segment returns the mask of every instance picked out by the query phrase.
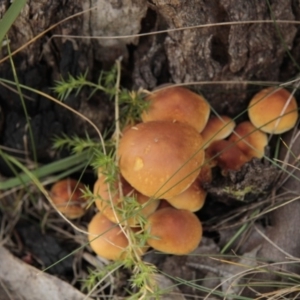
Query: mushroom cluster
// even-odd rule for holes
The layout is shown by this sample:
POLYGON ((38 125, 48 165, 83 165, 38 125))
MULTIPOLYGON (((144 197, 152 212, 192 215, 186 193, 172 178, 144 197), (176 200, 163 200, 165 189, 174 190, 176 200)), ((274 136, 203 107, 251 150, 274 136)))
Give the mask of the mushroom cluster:
MULTIPOLYGON (((197 247, 202 237, 202 226, 195 212, 202 208, 206 197, 206 192, 203 186, 212 181, 212 167, 218 166, 224 175, 229 170, 237 171, 254 157, 262 158, 268 141, 267 133, 278 134, 291 129, 298 119, 298 110, 295 98, 285 89, 267 88, 256 94, 250 102, 248 111, 250 120, 236 125, 234 120, 226 116, 210 116, 210 107, 203 97, 185 88, 175 86, 153 91, 145 100, 150 105, 141 115, 142 122, 128 127, 123 130, 117 151, 118 171, 117 179, 112 182, 103 169, 99 170, 93 191, 96 206, 99 211, 92 219, 88 227, 90 246, 99 255, 108 259, 115 260, 124 258, 129 244, 128 229, 133 233, 141 230, 139 221, 142 217, 146 222, 145 230, 148 237, 145 245, 135 251, 141 255, 150 247, 163 252, 179 255, 188 254, 197 247), (130 215, 124 215, 124 210, 133 198, 137 205, 130 215)), ((60 187, 53 186, 52 196, 60 187)), ((81 214, 72 211, 70 218, 81 214)))
POLYGON ((265 88, 254 95, 249 104, 248 111, 249 121, 242 122, 232 129, 227 140, 222 139, 216 140, 224 129, 216 126, 212 129, 213 135, 206 133, 207 128, 212 128, 209 124, 213 119, 209 120, 208 124, 203 133, 204 136, 209 136, 204 140, 209 140, 206 152, 206 159, 210 160, 210 165, 214 166, 217 165, 222 169, 223 174, 230 170, 238 171, 245 163, 250 161, 253 157, 262 158, 265 152, 265 148, 268 143, 268 134, 280 134, 290 130, 294 127, 298 119, 298 108, 296 100, 290 92, 283 88, 265 88))
MULTIPOLYGON (((91 246, 97 254, 110 259, 122 258, 128 244, 124 230, 125 225, 132 226, 133 230, 138 226, 137 215, 146 219, 146 225, 144 229, 149 237, 147 241, 147 245, 164 252, 180 255, 189 253, 196 248, 202 237, 202 224, 194 213, 203 206, 206 193, 200 183, 211 179, 210 169, 203 168, 205 157, 203 143, 203 139, 200 134, 207 122, 210 112, 210 107, 204 98, 182 87, 172 87, 153 92, 146 99, 149 103, 148 109, 141 114, 142 122, 127 128, 123 131, 117 151, 119 173, 119 180, 112 185, 108 181, 104 173, 99 172, 94 188, 95 202, 99 212, 93 219, 89 227, 91 246), (125 220, 122 214, 123 203, 128 200, 128 196, 134 197, 141 207, 135 214, 125 220), (97 242, 102 243, 107 243, 119 250, 118 255, 110 255, 104 254, 97 242), (108 224, 114 228, 108 237, 107 228, 102 229, 94 225, 97 219, 99 223, 108 224), (168 205, 158 205, 161 199, 168 201, 168 205), (114 241, 114 233, 118 238, 114 241), (119 242, 122 235, 122 243, 119 242)), ((140 253, 145 251, 141 248, 140 253)))

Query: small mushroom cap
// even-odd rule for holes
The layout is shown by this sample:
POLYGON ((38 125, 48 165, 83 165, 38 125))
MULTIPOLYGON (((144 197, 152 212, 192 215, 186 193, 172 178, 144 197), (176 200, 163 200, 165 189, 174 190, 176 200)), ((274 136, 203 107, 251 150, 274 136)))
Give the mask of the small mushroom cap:
POLYGON ((235 126, 236 125, 234 120, 227 116, 221 115, 223 116, 214 116, 209 119, 204 129, 201 133, 202 139, 203 137, 204 148, 206 149, 213 141, 220 140, 227 138, 233 131, 235 126))
POLYGON ((136 212, 133 212, 134 215, 127 220, 127 224, 131 226, 137 225, 138 221, 138 215, 141 216, 146 217, 152 213, 156 210, 159 204, 159 200, 153 199, 149 199, 149 197, 143 195, 137 191, 127 182, 121 177, 122 194, 124 198, 120 197, 119 188, 119 184, 116 182, 114 183, 109 192, 109 184, 105 175, 99 174, 98 178, 94 185, 94 189, 93 192, 95 196, 95 202, 96 206, 111 222, 118 223, 122 221, 124 217, 122 215, 120 210, 127 206, 126 205, 127 197, 134 197, 141 206, 136 212))
POLYGON ((83 197, 84 185, 76 180, 68 178, 67 179, 61 180, 55 183, 51 188, 50 192, 50 196, 56 208, 68 218, 73 219, 78 218, 84 215, 86 211, 87 202, 87 198, 83 197))
POLYGON ((199 178, 197 178, 192 184, 190 187, 180 194, 168 200, 169 203, 174 207, 178 209, 183 209, 188 210, 192 212, 195 212, 199 210, 203 207, 207 193, 201 186, 199 178))
POLYGON ((211 144, 206 150, 207 160, 211 159, 215 161, 218 166, 224 171, 233 170, 238 171, 245 163, 249 161, 247 157, 235 144, 229 141, 225 140, 219 140, 221 141, 216 141, 211 144))
POLYGON ((149 216, 146 228, 149 232, 151 236, 147 241, 148 244, 155 249, 163 252, 178 255, 184 255, 189 253, 196 249, 202 238, 202 226, 196 215, 187 210, 178 210, 171 207, 167 207, 158 210, 149 216))
POLYGON ((198 179, 201 186, 202 186, 206 183, 211 183, 212 181, 212 168, 209 163, 210 162, 205 161, 202 166, 199 174, 197 178, 197 181, 198 179))
POLYGON ((157 210, 162 209, 168 207, 174 207, 166 200, 162 199, 160 202, 159 206, 158 206, 157 210))
POLYGON ((129 243, 127 238, 121 229, 120 226, 113 223, 102 213, 98 212, 92 219, 88 225, 88 237, 92 250, 98 255, 110 260, 115 260, 122 259, 126 252, 124 252, 129 243))
POLYGON ((126 131, 120 141, 118 152, 119 160, 119 166, 122 176, 137 190, 148 197, 169 199, 177 195, 187 189, 197 177, 200 171, 200 167, 204 160, 204 152, 202 148, 202 139, 198 132, 192 127, 187 124, 179 122, 159 121, 151 121, 153 122, 141 123, 126 131))
POLYGON ((237 125, 229 139, 229 141, 235 143, 238 148, 250 159, 254 157, 261 158, 264 156, 264 150, 268 143, 268 139, 267 134, 263 132, 258 129, 249 121, 245 121, 237 125))
POLYGON ((267 133, 280 134, 289 130, 293 128, 297 122, 298 116, 298 109, 297 105, 296 100, 287 90, 282 88, 278 89, 271 87, 262 90, 255 95, 250 102, 248 109, 248 113, 250 120, 255 127, 267 133))
MULTIPOLYGON (((98 173, 98 178, 94 184, 93 191, 94 196, 96 197, 95 200, 95 204, 99 211, 104 211, 105 207, 110 206, 109 200, 110 202, 110 196, 113 205, 117 205, 121 200, 120 198, 119 200, 119 194, 117 189, 119 184, 115 183, 111 184, 107 182, 107 177, 101 173, 98 173), (111 188, 110 185, 114 185, 111 188)), ((110 219, 108 216, 107 217, 110 219)))
POLYGON ((146 101, 150 101, 150 106, 142 113, 141 117, 143 122, 162 120, 176 121, 188 123, 198 131, 202 131, 206 124, 210 113, 210 107, 205 99, 201 96, 183 87, 174 86, 154 91, 150 96, 146 98, 146 101))

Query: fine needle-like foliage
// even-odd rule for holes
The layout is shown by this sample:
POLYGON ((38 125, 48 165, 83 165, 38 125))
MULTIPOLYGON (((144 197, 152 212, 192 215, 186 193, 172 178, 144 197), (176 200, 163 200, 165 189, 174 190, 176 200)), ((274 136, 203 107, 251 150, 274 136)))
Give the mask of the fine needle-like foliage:
POLYGON ((2 47, 2 42, 5 36, 11 27, 15 20, 18 16, 23 8, 26 4, 26 0, 19 0, 17 1, 11 1, 11 5, 4 15, 0 20, 0 44, 2 47))
POLYGON ((119 112, 118 117, 115 121, 120 123, 121 128, 127 124, 131 124, 139 119, 140 113, 148 108, 148 103, 143 100, 143 95, 147 92, 143 90, 131 91, 116 86, 117 68, 113 67, 110 71, 105 72, 101 72, 96 83, 89 81, 87 77, 88 72, 85 73, 76 77, 69 75, 67 79, 62 79, 58 81, 53 89, 61 101, 66 100, 73 92, 76 96, 84 88, 88 88, 89 92, 88 100, 98 91, 104 92, 110 99, 114 99, 115 95, 118 94, 118 102, 119 112))
MULTIPOLYGON (((111 99, 114 98, 115 104, 115 121, 114 132, 110 132, 104 139, 104 144, 93 140, 87 136, 83 139, 76 136, 71 137, 63 136, 55 138, 54 145, 55 149, 67 148, 77 154, 88 149, 92 157, 90 165, 94 168, 97 174, 101 170, 101 174, 106 176, 106 182, 109 186, 110 194, 116 192, 116 182, 119 182, 118 158, 116 154, 122 128, 129 124, 134 124, 142 110, 146 109, 146 105, 142 98, 142 91, 132 92, 120 88, 120 61, 117 61, 116 66, 109 72, 104 72, 99 75, 98 83, 93 83, 87 80, 87 73, 76 78, 69 76, 67 80, 63 80, 56 83, 55 91, 58 95, 59 99, 64 100, 72 93, 78 93, 83 88, 89 88, 90 92, 89 97, 92 97, 95 92, 100 91, 106 93, 111 99)), ((155 286, 154 275, 157 271, 155 266, 143 261, 140 255, 141 249, 146 248, 146 241, 149 235, 145 229, 146 219, 140 213, 144 206, 137 202, 136 198, 131 195, 119 195, 124 198, 120 206, 114 206, 111 199, 107 205, 112 207, 122 226, 122 229, 129 241, 129 245, 126 249, 126 254, 122 260, 107 264, 104 269, 91 271, 83 287, 89 291, 89 294, 93 292, 96 286, 105 281, 108 275, 116 271, 123 266, 131 272, 130 287, 129 293, 131 299, 144 299, 154 294, 155 286), (127 221, 134 216, 138 230, 131 230, 127 221)), ((92 198, 96 202, 96 196, 87 189, 84 196, 92 198)), ((122 189, 118 187, 120 194, 122 189)))

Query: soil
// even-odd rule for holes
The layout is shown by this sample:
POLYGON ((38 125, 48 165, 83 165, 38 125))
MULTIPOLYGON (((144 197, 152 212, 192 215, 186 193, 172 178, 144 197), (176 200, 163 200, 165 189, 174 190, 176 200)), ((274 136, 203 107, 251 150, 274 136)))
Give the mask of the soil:
MULTIPOLYGON (((295 62, 300 61, 300 49, 299 29, 293 23, 273 24, 246 24, 173 31, 109 43, 68 38, 50 39, 55 34, 95 35, 103 24, 94 23, 86 30, 86 17, 92 22, 96 18, 92 13, 88 16, 82 15, 54 28, 23 51, 13 56, 19 83, 54 96, 52 87, 59 78, 67 79, 69 75, 78 76, 88 69, 87 79, 97 83, 100 72, 109 70, 118 56, 123 55, 121 86, 130 89, 152 89, 164 83, 186 83, 192 90, 202 93, 216 112, 238 118, 237 122, 247 119, 246 108, 250 98, 262 86, 236 83, 236 81, 259 81, 264 85, 274 82, 284 82, 296 76, 299 70, 295 62), (222 81, 235 81, 235 84, 218 83, 222 81)), ((197 214, 203 223, 204 237, 202 242, 192 255, 181 257, 158 254, 151 250, 143 259, 156 265, 163 273, 191 281, 201 278, 207 278, 200 283, 206 288, 212 288, 220 284, 220 280, 206 279, 212 277, 227 278, 228 274, 236 274, 242 270, 227 268, 225 263, 210 258, 219 254, 237 228, 248 221, 252 224, 235 242, 227 253, 238 255, 232 260, 244 264, 246 257, 266 256, 271 251, 255 228, 259 228, 289 253, 288 243, 294 244, 291 255, 296 256, 300 246, 290 241, 298 234, 294 229, 287 235, 276 227, 293 228, 300 218, 298 201, 294 203, 292 209, 287 206, 281 212, 263 214, 285 200, 273 197, 281 184, 280 170, 267 159, 262 160, 254 159, 237 172, 230 171, 226 176, 222 176, 220 170, 215 169, 212 183, 204 186, 208 193, 206 204, 197 214), (287 222, 285 217, 296 212, 294 218, 287 222), (258 215, 254 220, 253 213, 258 215), (282 243, 283 235, 286 244, 282 243)), ((29 202, 26 192, 3 193, 0 199, 0 224, 10 224, 3 234, 9 241, 5 245, 13 253, 27 263, 43 270, 66 256, 60 263, 46 271, 80 288, 79 278, 86 275, 90 265, 80 254, 67 255, 87 241, 77 236, 73 228, 62 221, 45 201, 33 185, 29 185, 30 193, 38 202, 29 202)), ((25 114, 19 95, 13 86, 0 83, 0 141, 1 149, 30 166, 34 158, 28 123, 28 119, 31 125, 38 163, 44 165, 69 156, 69 149, 53 150, 53 137, 63 135, 96 138, 96 132, 89 124, 63 107, 34 92, 23 90, 28 118, 25 114)), ((271 20, 272 16, 282 20, 300 20, 300 6, 297 1, 275 0, 271 3, 272 15, 266 2, 230 0, 214 1, 174 1, 154 0, 150 1, 126 1, 125 5, 118 1, 108 1, 111 6, 108 10, 125 11, 126 5, 132 5, 134 9, 118 19, 130 16, 138 24, 120 31, 121 25, 112 32, 109 27, 98 35, 137 34, 211 23, 252 20, 271 20)), ((63 4, 58 1, 40 1, 39 6, 29 1, 28 6, 10 32, 12 50, 16 49, 28 39, 62 19, 82 10, 79 0, 63 4), (24 24, 25 37, 20 37, 20 27, 24 24)), ((65 101, 67 105, 86 116, 103 132, 113 125, 114 117, 113 103, 105 93, 97 92, 89 100, 90 88, 85 88, 78 93, 72 92, 65 101)), ((0 78, 15 81, 10 60, 1 61, 8 53, 4 48, 0 57, 0 78)), ((10 165, 0 156, 0 183, 16 175, 10 165)), ((196 296, 207 296, 207 290, 200 292, 191 286, 180 285, 179 289, 189 300, 196 296)), ((115 289, 122 297, 129 277, 128 271, 118 277, 115 289)), ((91 188, 97 178, 89 167, 81 180, 91 188)), ((75 224, 84 229, 93 213, 92 209, 75 224)), ((276 136, 270 142, 269 158, 274 157, 276 136)), ((285 189, 295 189, 295 182, 289 182, 285 189)), ((0 13, 7 9, 9 0, 4 3, 0 13)), ((75 173, 71 176, 78 179, 82 173, 75 173)), ((279 254, 274 254, 271 261, 276 261, 279 254)), ((105 4, 98 0, 99 7, 105 4)), ((298 144, 294 151, 298 155, 298 144)), ((224 283, 220 289, 226 290, 224 283)))

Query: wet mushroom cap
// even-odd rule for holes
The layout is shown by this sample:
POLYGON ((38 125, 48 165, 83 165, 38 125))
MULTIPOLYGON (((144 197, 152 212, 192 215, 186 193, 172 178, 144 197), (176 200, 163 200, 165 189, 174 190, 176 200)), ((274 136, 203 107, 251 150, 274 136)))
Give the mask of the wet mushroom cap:
POLYGON ((92 250, 98 255, 107 259, 111 260, 115 260, 120 259, 124 256, 125 250, 129 243, 127 238, 119 226, 112 222, 105 216, 99 211, 92 219, 88 225, 88 237, 92 250))
POLYGON ((258 129, 249 121, 245 121, 237 125, 229 139, 229 141, 235 143, 238 148, 250 159, 254 157, 261 158, 264 156, 264 150, 268 143, 268 139, 267 134, 263 132, 258 129))
POLYGON ((155 198, 160 198, 169 199, 177 195, 187 189, 197 177, 204 159, 204 152, 202 148, 202 139, 198 132, 192 127, 187 124, 179 122, 159 121, 151 121, 153 122, 141 123, 126 131, 120 141, 118 152, 120 172, 125 179, 137 190, 144 195, 155 198))
POLYGON ((234 143, 226 140, 220 140, 213 142, 206 150, 207 161, 211 160, 215 161, 220 168, 225 171, 232 170, 236 171, 240 170, 243 165, 250 160, 234 143))
POLYGON ((262 90, 255 95, 250 102, 248 109, 248 113, 250 120, 255 127, 267 133, 274 134, 280 134, 289 130, 293 128, 297 122, 298 116, 298 109, 297 105, 296 100, 287 90, 282 88, 279 89, 271 87, 262 90))
POLYGON ((155 249, 163 252, 178 255, 184 255, 190 253, 198 247, 202 237, 202 226, 196 215, 187 210, 179 210, 171 207, 167 207, 158 210, 149 216, 147 226, 146 224, 146 229, 151 236, 147 241, 148 244, 155 249))
POLYGON ((202 166, 199 174, 197 178, 198 181, 201 186, 205 185, 207 183, 211 183, 212 181, 212 177, 213 177, 212 173, 212 169, 209 163, 210 162, 205 161, 202 166))
POLYGON ((87 198, 83 197, 84 185, 76 180, 74 179, 68 178, 59 181, 54 184, 51 188, 50 192, 50 196, 56 208, 68 218, 73 219, 78 218, 84 215, 86 211, 87 202, 87 198))
POLYGON ((202 139, 203 137, 204 148, 206 149, 213 141, 220 140, 227 138, 233 131, 235 126, 236 125, 234 120, 227 116, 214 116, 209 119, 204 129, 201 133, 202 139))
POLYGON ((122 222, 124 218, 120 212, 120 210, 127 206, 125 202, 129 199, 134 197, 139 205, 136 205, 137 211, 132 213, 132 217, 127 219, 127 224, 130 226, 135 226, 138 222, 138 216, 146 217, 152 213, 156 210, 159 204, 159 200, 153 199, 153 200, 148 197, 143 195, 137 191, 127 182, 121 177, 122 198, 120 195, 118 182, 114 182, 113 184, 108 184, 106 176, 100 173, 98 179, 94 184, 93 193, 95 197, 95 203, 97 208, 112 222, 117 223, 122 222))
POLYGON ((103 211, 107 206, 111 206, 109 202, 111 197, 111 200, 113 205, 117 205, 120 201, 119 196, 119 194, 117 190, 118 186, 117 183, 111 183, 107 182, 107 178, 104 174, 98 173, 98 178, 94 184, 93 189, 93 193, 96 198, 95 199, 95 204, 99 211, 103 211))
POLYGON ((180 194, 168 200, 169 203, 174 207, 178 209, 183 209, 188 210, 192 212, 195 212, 199 210, 203 207, 207 193, 201 186, 200 184, 200 180, 197 178, 192 184, 190 187, 180 194))
POLYGON ((166 200, 162 199, 160 202, 159 206, 158 206, 157 210, 162 209, 168 207, 174 207, 166 200))
POLYGON ((176 121, 188 123, 198 131, 201 132, 205 126, 209 117, 210 111, 210 107, 205 99, 201 96, 183 87, 176 87, 169 87, 157 90, 151 93, 152 94, 145 99, 150 103, 148 108, 142 113, 141 117, 143 122, 162 120, 176 121))

